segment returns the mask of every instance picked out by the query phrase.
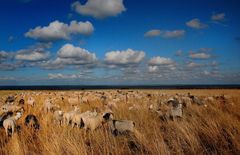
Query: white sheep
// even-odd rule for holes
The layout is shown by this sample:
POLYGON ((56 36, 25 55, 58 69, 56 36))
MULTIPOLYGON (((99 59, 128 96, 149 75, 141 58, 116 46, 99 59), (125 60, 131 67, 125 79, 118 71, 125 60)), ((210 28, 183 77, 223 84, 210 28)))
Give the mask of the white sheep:
POLYGON ((170 118, 171 116, 174 121, 174 118, 178 117, 182 118, 183 117, 183 113, 182 104, 177 104, 176 106, 172 106, 170 112, 170 118))
POLYGON ((2 111, 0 112, 11 112, 9 111, 14 112, 18 111, 23 108, 21 106, 13 105, 6 104, 2 106, 0 110, 2 111))
POLYGON ((60 108, 60 106, 58 105, 53 104, 52 101, 48 100, 46 100, 44 104, 44 110, 47 114, 47 112, 52 112, 60 108))
POLYGON ((9 130, 11 130, 11 136, 13 136, 15 129, 17 126, 16 125, 16 121, 22 116, 23 112, 17 112, 16 116, 11 117, 6 119, 6 120, 3 121, 3 126, 5 130, 7 137, 9 134, 9 130))
POLYGON ((92 112, 91 111, 87 111, 83 113, 78 113, 74 115, 73 114, 72 121, 72 127, 76 126, 75 125, 80 128, 83 124, 82 119, 86 119, 88 117, 92 117, 97 116, 97 112, 96 111, 92 112))
POLYGON ((73 111, 65 112, 63 115, 63 121, 65 125, 69 125, 72 120, 72 119, 75 114, 80 112, 80 109, 79 108, 75 106, 73 111))
POLYGON ((82 122, 81 122, 83 125, 85 130, 89 130, 93 131, 99 127, 104 123, 112 119, 113 118, 113 114, 111 112, 107 112, 106 114, 106 112, 102 114, 97 114, 97 116, 92 116, 84 118, 82 118, 82 122))
POLYGON ((35 99, 32 97, 31 97, 27 100, 27 104, 33 107, 35 104, 35 99))
POLYGON ((133 121, 129 120, 112 120, 108 123, 110 124, 110 128, 113 134, 116 136, 119 134, 123 134, 129 132, 134 132, 135 124, 133 121))
POLYGON ((62 125, 63 123, 63 116, 64 112, 60 110, 56 110, 58 111, 55 111, 53 115, 54 119, 54 120, 57 124, 62 125))

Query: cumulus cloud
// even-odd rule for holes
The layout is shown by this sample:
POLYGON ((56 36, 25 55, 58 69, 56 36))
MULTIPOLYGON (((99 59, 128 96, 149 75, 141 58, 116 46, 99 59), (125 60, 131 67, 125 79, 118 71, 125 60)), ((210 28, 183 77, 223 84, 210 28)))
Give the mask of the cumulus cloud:
POLYGON ((195 18, 191 20, 187 22, 186 21, 186 25, 192 28, 197 29, 201 29, 206 28, 209 26, 207 24, 201 23, 201 21, 197 18, 195 18))
POLYGON ((48 79, 53 80, 71 80, 69 81, 73 80, 82 79, 80 80, 91 79, 95 79, 95 77, 87 72, 83 72, 79 73, 68 74, 56 73, 49 73, 48 75, 48 79))
POLYGON ((17 53, 15 57, 15 59, 19 60, 30 61, 40 61, 45 60, 49 58, 49 53, 44 51, 34 51, 30 53, 28 51, 22 50, 18 52, 17 53))
POLYGON ((148 63, 148 71, 151 73, 156 73, 160 71, 173 70, 177 69, 176 68, 175 63, 172 59, 158 56, 151 58, 148 63))
POLYGON ((148 71, 152 73, 157 72, 158 72, 159 69, 158 66, 148 66, 148 71))
POLYGON ((15 57, 13 57, 17 60, 26 61, 41 61, 49 59, 50 55, 50 52, 46 51, 46 49, 51 47, 51 44, 49 43, 38 43, 40 44, 36 44, 25 49, 22 49, 16 52, 15 53, 15 57))
POLYGON ((126 9, 123 3, 123 0, 89 0, 86 2, 87 3, 83 5, 78 1, 75 2, 71 5, 73 10, 80 14, 88 16, 91 16, 95 18, 104 18, 112 16, 116 16, 120 14, 124 11, 126 10, 126 9))
POLYGON ((172 30, 168 30, 164 32, 163 35, 164 38, 179 38, 185 35, 185 30, 174 30, 170 31, 172 30))
POLYGON ((185 34, 185 30, 162 30, 154 29, 156 30, 151 30, 147 31, 144 35, 146 37, 155 37, 160 36, 164 38, 179 38, 184 36, 185 34))
POLYGON ((67 74, 65 75, 60 73, 54 74, 50 73, 49 75, 48 73, 48 78, 51 79, 76 79, 81 77, 81 75, 75 74, 67 74))
POLYGON ((13 62, 11 63, 7 62, 1 63, 0 61, 0 70, 7 71, 11 71, 16 69, 22 66, 24 64, 20 62, 15 63, 13 62))
POLYGON ((157 56, 158 57, 154 57, 150 59, 149 64, 149 65, 153 66, 160 65, 169 65, 174 64, 174 61, 169 58, 168 58, 157 56))
POLYGON ((134 65, 138 64, 143 60, 145 56, 145 52, 144 51, 140 51, 129 49, 128 49, 124 51, 111 51, 106 53, 104 61, 109 65, 114 65, 112 66, 119 65, 124 66, 124 65, 128 66, 129 65, 134 65))
POLYGON ((54 60, 50 60, 45 62, 41 64, 41 67, 45 69, 58 69, 63 68, 67 65, 83 65, 86 67, 90 67, 96 64, 97 62, 97 58, 95 54, 96 53, 92 53, 85 49, 78 47, 75 46, 71 44, 66 44, 62 46, 57 53, 57 58, 54 60))
POLYGON ((225 13, 220 13, 216 14, 213 14, 211 17, 212 20, 217 22, 221 22, 225 20, 225 13))
POLYGON ((147 31, 144 35, 144 37, 155 37, 160 36, 161 32, 161 31, 157 29, 155 29, 147 31))
POLYGON ((206 76, 209 77, 210 76, 215 77, 219 76, 217 77, 221 76, 219 75, 219 71, 215 71, 215 70, 210 71, 204 70, 201 74, 206 76))
POLYGON ((41 41, 51 41, 62 40, 66 40, 70 39, 72 34, 78 34, 85 35, 89 35, 93 33, 94 29, 93 25, 88 21, 84 22, 71 21, 69 25, 58 21, 57 20, 52 22, 47 26, 42 27, 40 26, 39 26, 33 29, 30 29, 26 34, 25 32, 25 36, 31 38, 41 41))
POLYGON ((0 51, 0 60, 4 60, 7 59, 7 58, 9 54, 8 53, 4 51, 0 51))
POLYGON ((58 57, 64 59, 72 59, 80 63, 80 64, 84 64, 89 63, 96 62, 97 60, 95 53, 91 53, 87 50, 79 47, 76 47, 70 44, 65 44, 58 52, 58 57))
POLYGON ((190 52, 189 55, 190 58, 195 59, 208 59, 212 56, 210 54, 201 52, 190 52))
POLYGON ((187 67, 192 68, 197 68, 202 66, 203 65, 193 62, 189 62, 187 65, 187 67))

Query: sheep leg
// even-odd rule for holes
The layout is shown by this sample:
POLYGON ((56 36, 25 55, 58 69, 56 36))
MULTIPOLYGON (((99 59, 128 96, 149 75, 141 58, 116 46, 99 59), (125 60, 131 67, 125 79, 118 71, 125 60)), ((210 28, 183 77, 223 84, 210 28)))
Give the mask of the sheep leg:
POLYGON ((6 136, 8 136, 8 128, 9 127, 5 128, 6 136))
POLYGON ((16 127, 12 126, 12 135, 10 136, 13 136, 15 128, 16 127))
POLYGON ((72 122, 72 128, 74 128, 75 124, 76 123, 72 122))

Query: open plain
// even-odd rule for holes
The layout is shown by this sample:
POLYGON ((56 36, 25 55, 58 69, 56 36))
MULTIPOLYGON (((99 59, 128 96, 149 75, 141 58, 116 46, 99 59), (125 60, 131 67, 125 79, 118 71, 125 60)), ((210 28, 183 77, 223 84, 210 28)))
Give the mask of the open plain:
POLYGON ((0 137, 0 154, 29 155, 37 154, 47 155, 64 154, 68 155, 85 154, 117 154, 115 155, 135 154, 240 154, 240 89, 205 89, 153 90, 116 90, 92 90, 70 91, 0 91, 1 120, 0 137), (19 113, 20 118, 15 120, 15 128, 13 133, 11 127, 6 131, 3 125, 5 120, 17 116, 19 113), (37 120, 33 124, 29 125, 26 119, 29 115, 35 116, 37 120), (93 115, 85 118, 82 114, 87 112, 93 115), (94 120, 100 120, 99 123, 94 120))

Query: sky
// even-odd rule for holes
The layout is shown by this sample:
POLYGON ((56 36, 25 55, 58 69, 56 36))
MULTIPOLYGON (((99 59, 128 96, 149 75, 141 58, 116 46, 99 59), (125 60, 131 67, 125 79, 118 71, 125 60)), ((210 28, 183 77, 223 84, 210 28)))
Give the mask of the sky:
POLYGON ((154 0, 143 1, 135 0, 23 0, 1 0, 0 6, 0 85, 137 85, 212 84, 240 84, 240 0, 170 0, 166 1, 154 0))

